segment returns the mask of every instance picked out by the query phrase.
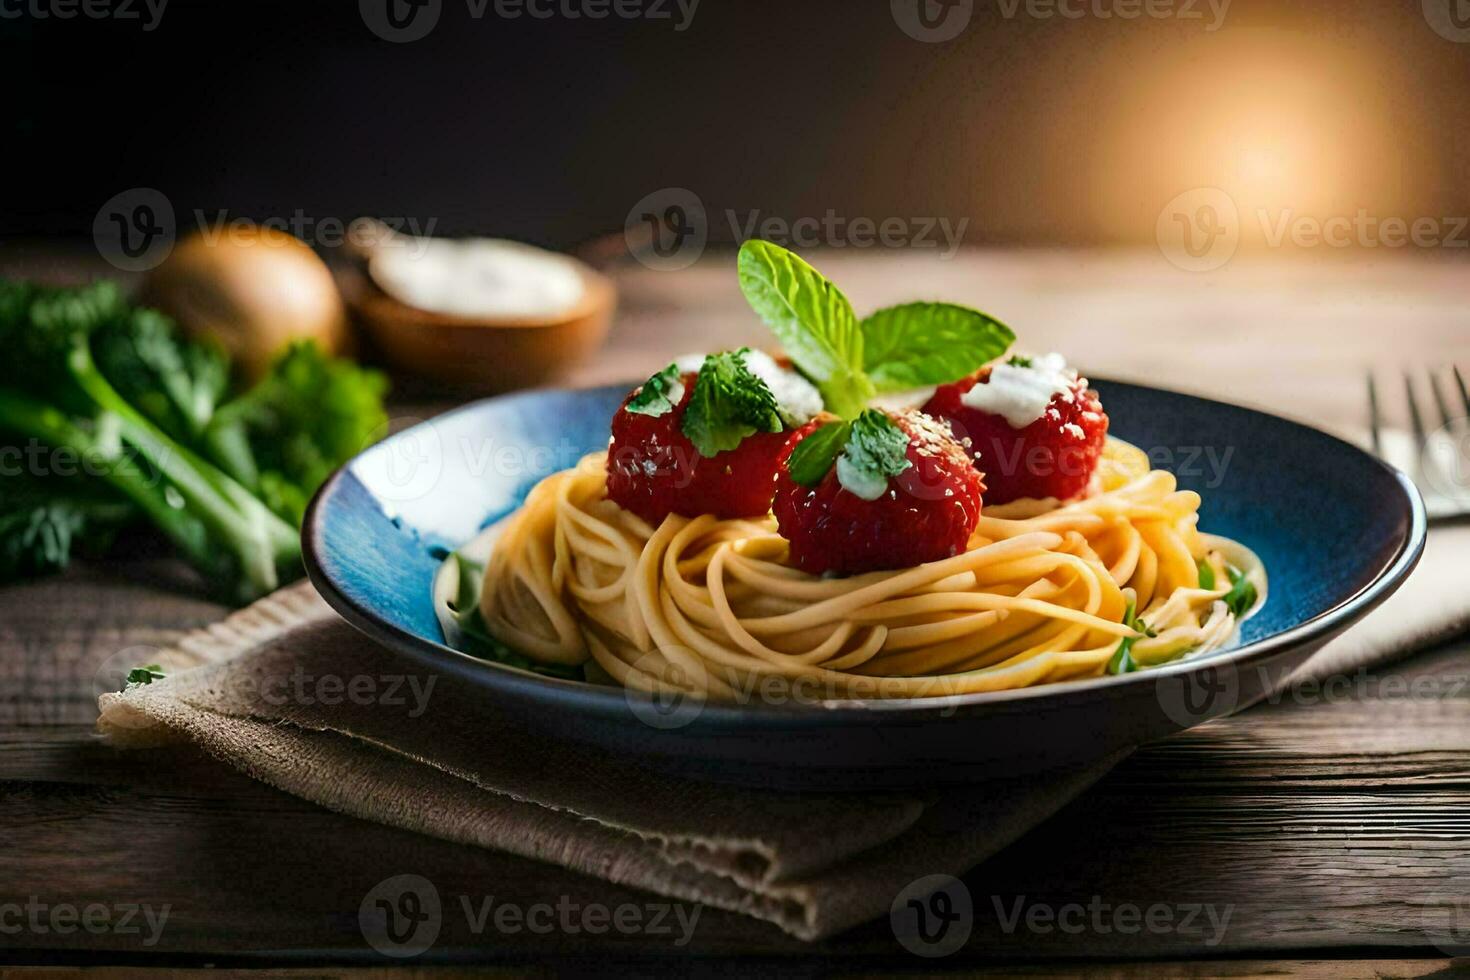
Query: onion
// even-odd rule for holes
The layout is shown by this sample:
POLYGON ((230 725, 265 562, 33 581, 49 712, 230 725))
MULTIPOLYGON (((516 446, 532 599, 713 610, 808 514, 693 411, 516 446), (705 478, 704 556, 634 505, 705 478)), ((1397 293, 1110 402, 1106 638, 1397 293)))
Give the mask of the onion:
POLYGON ((253 225, 233 224, 222 229, 197 233, 178 244, 167 259, 146 278, 139 299, 174 318, 189 336, 216 340, 245 374, 253 378, 263 373, 277 354, 292 340, 313 339, 327 354, 340 354, 348 344, 346 310, 334 279, 326 265, 305 243, 281 230, 253 225))

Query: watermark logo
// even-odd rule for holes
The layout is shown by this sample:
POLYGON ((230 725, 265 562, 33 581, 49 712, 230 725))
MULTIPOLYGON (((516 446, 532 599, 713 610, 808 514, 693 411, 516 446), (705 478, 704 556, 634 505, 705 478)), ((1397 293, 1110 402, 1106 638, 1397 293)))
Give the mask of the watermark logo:
POLYGON ((439 894, 432 882, 420 875, 402 874, 385 879, 367 893, 359 907, 359 925, 365 940, 378 952, 389 957, 403 959, 419 956, 435 943, 442 927, 443 917, 439 894))
POLYGON ((1422 0, 1423 14, 1428 24, 1439 36, 1456 43, 1470 43, 1470 0, 1422 0))
POLYGON ((160 190, 148 187, 138 187, 119 192, 102 205, 94 218, 93 235, 96 248, 109 263, 121 270, 131 272, 145 272, 159 265, 172 251, 176 233, 175 216, 171 202, 160 190))
MULTIPOLYGON (((152 684, 166 675, 167 671, 159 668, 164 649, 149 645, 132 645, 109 655, 98 667, 93 676, 92 692, 95 699, 107 694, 117 694, 143 683, 152 684)), ((145 716, 136 712, 119 712, 109 715, 109 723, 115 727, 125 729, 145 729, 154 724, 145 716)))
POLYGON ((938 255, 943 260, 952 259, 962 244, 970 219, 963 216, 956 221, 944 216, 844 216, 829 208, 822 216, 808 215, 790 219, 777 215, 767 215, 758 209, 748 210, 742 215, 734 209, 727 209, 725 215, 732 238, 738 242, 759 238, 792 248, 806 249, 819 247, 864 249, 876 247, 943 250, 938 255))
POLYGON ((407 43, 423 39, 432 31, 439 21, 442 11, 442 0, 359 0, 359 9, 363 22, 373 34, 386 41, 393 43, 407 43))
POLYGON ((378 443, 353 464, 353 472, 376 496, 390 503, 406 503, 423 499, 437 487, 443 475, 445 466, 445 448, 436 423, 413 417, 399 417, 390 420, 386 430, 397 433, 390 438, 378 443))
POLYGON ((973 903, 967 886, 957 878, 943 873, 918 878, 899 892, 890 906, 890 923, 894 936, 905 949, 921 957, 936 958, 947 956, 961 949, 969 940, 974 922, 973 903))
POLYGON ((1185 271, 1206 272, 1221 268, 1232 259, 1239 245, 1241 228, 1238 208, 1230 195, 1218 188, 1206 187, 1187 191, 1175 197, 1161 210, 1156 223, 1156 240, 1161 252, 1168 261, 1185 271))
MULTIPOLYGON (((1435 491, 1453 500, 1470 500, 1470 419, 1462 418, 1448 422, 1427 436, 1420 453, 1419 468, 1425 483, 1435 491)), ((1443 400, 1436 383, 1435 398, 1443 400)))
POLYGON ((647 691, 624 685, 624 697, 633 715, 649 727, 659 730, 676 730, 688 726, 702 714, 706 703, 709 675, 700 657, 691 650, 681 647, 666 648, 643 653, 632 665, 632 670, 653 679, 653 690, 647 691))
POLYGON ((1458 890, 1432 895, 1424 905, 1422 916, 1425 934, 1436 947, 1447 956, 1456 957, 1470 956, 1470 879, 1456 878, 1452 887, 1458 886, 1458 890))
POLYGON ((974 0, 890 0, 891 13, 896 24, 904 33, 915 40, 928 43, 940 43, 953 40, 966 30, 973 16, 974 0))
POLYGON ((679 187, 670 187, 657 190, 641 198, 629 211, 625 220, 624 236, 627 249, 641 264, 657 271, 680 271, 695 263, 703 253, 708 241, 709 225, 703 201, 692 190, 679 187))
MULTIPOLYGON (((499 20, 516 21, 525 18, 540 21, 558 19, 571 21, 617 19, 672 23, 675 33, 682 33, 692 25, 700 0, 465 0, 465 13, 470 20, 479 21, 491 16, 499 20)), ((393 43, 407 43, 423 39, 437 27, 443 7, 443 0, 359 0, 359 9, 363 22, 374 35, 393 43)))
POLYGON ((1233 666, 1226 664, 1214 664, 1185 673, 1160 676, 1156 682, 1156 694, 1160 705, 1166 716, 1183 729, 1232 713, 1239 704, 1240 690, 1239 674, 1233 666))

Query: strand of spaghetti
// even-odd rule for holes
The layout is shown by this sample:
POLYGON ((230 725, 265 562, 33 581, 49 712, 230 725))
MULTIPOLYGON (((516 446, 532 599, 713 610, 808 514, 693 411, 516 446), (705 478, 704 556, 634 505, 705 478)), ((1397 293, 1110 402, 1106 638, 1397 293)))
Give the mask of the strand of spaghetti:
MULTIPOLYGON (((1055 534, 1040 532, 1035 534, 1015 538, 953 556, 947 559, 892 573, 883 573, 883 579, 787 615, 754 620, 744 626, 753 633, 784 631, 843 617, 861 608, 891 596, 901 594, 916 585, 963 570, 971 570, 1025 553, 1057 547, 1062 539, 1055 534)), ((723 593, 712 589, 718 603, 723 603, 723 593)))

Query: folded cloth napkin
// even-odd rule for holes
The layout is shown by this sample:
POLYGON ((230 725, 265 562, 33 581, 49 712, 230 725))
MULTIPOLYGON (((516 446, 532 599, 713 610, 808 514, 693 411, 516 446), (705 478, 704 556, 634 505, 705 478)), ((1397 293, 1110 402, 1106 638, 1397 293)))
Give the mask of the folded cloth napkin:
MULTIPOLYGON (((831 796, 755 791, 667 777, 583 746, 537 740, 532 751, 519 730, 482 697, 429 676, 405 676, 403 661, 356 633, 302 582, 183 639, 159 658, 167 678, 101 698, 100 730, 125 746, 183 737, 260 781, 340 812, 455 841, 505 850, 674 898, 741 912, 766 920, 803 939, 818 939, 884 913, 904 885, 929 874, 960 874, 1021 836, 1103 776, 1118 758, 1074 769, 922 795, 831 796)), ((1470 528, 1438 529, 1414 578, 1367 621, 1317 655, 1293 679, 1331 676, 1389 662, 1470 625, 1470 528)))

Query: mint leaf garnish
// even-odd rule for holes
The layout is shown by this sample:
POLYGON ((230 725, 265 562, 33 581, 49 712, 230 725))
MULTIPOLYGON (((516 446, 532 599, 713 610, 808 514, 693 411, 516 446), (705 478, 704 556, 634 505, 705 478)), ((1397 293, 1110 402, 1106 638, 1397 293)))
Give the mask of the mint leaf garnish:
POLYGON ((1222 599, 1233 615, 1238 619, 1256 604, 1258 597, 1257 589, 1244 574, 1232 566, 1227 565, 1226 569, 1232 583, 1232 588, 1222 599))
POLYGON ((709 457, 737 448, 743 439, 758 432, 782 432, 783 421, 774 396, 764 381, 750 371, 743 358, 749 348, 707 356, 701 368, 682 420, 682 431, 702 456, 709 457))
POLYGON ((740 249, 738 264, 740 286, 749 304, 774 333, 798 369, 818 387, 829 410, 847 419, 857 415, 876 391, 864 370, 864 337, 857 318, 846 296, 817 270, 790 251, 762 240, 749 240, 740 249))
POLYGON ((166 676, 162 671, 160 665, 155 664, 131 669, 126 676, 124 691, 136 686, 150 684, 155 680, 161 680, 166 676))
POLYGON ((1004 354, 1016 339, 1014 333, 1002 323, 974 309, 950 303, 916 302, 885 308, 870 315, 861 322, 864 368, 878 392, 897 391, 947 383, 968 375, 982 365, 1004 354))
POLYGON ((655 417, 661 416, 674 409, 676 399, 673 394, 682 395, 679 370, 676 365, 671 363, 666 368, 649 378, 627 404, 626 410, 632 413, 655 417))
POLYGON ((787 461, 787 467, 793 481, 805 487, 814 487, 826 476, 847 441, 852 422, 836 422, 825 425, 806 436, 794 448, 787 461))

